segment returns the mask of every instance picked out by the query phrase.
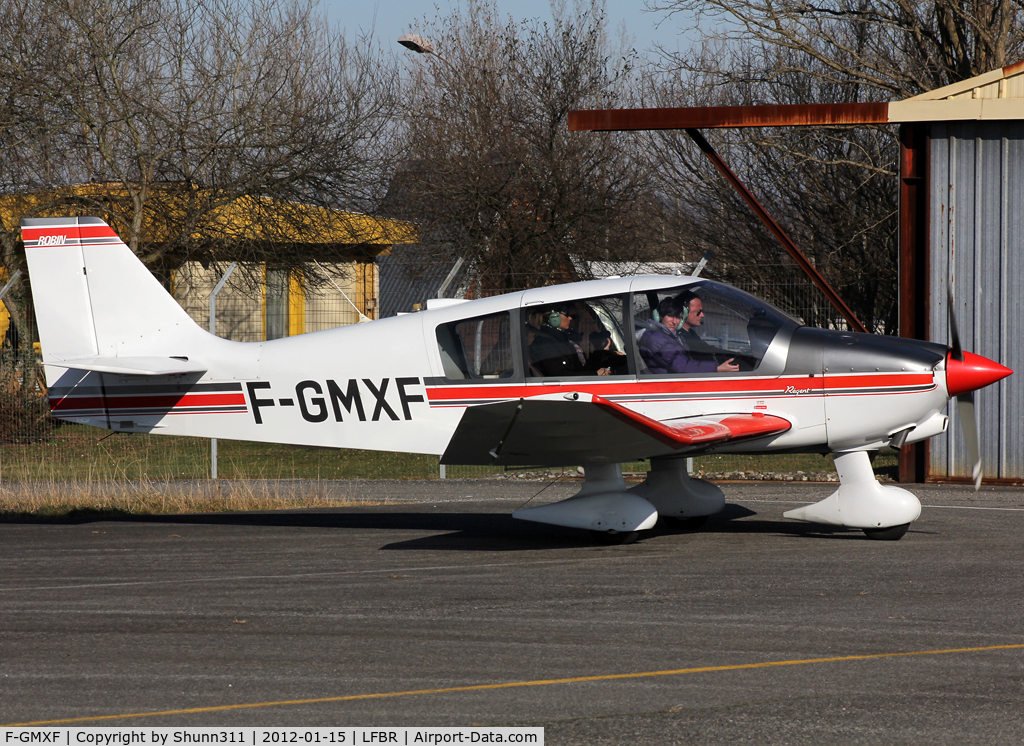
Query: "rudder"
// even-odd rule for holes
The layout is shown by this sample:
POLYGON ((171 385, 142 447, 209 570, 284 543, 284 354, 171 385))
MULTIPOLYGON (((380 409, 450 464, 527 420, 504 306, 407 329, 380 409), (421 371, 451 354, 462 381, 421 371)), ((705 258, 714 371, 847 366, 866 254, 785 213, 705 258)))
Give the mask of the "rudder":
POLYGON ((118 236, 102 219, 93 217, 23 219, 21 223, 44 364, 86 358, 121 358, 180 355, 197 337, 205 334, 118 236))

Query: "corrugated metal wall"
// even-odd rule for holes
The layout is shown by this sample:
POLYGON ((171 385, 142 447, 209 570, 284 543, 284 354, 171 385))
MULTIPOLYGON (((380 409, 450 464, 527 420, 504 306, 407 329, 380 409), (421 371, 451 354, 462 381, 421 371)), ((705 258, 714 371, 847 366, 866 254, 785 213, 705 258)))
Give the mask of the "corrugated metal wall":
MULTIPOLYGON (((986 477, 1024 479, 1024 121, 936 123, 932 125, 930 171, 930 225, 931 339, 948 344, 947 289, 952 284, 958 328, 964 349, 991 358, 1015 370, 1016 374, 977 393, 983 466, 986 477)), ((950 403, 950 432, 931 440, 930 477, 971 475, 954 403, 950 403)))

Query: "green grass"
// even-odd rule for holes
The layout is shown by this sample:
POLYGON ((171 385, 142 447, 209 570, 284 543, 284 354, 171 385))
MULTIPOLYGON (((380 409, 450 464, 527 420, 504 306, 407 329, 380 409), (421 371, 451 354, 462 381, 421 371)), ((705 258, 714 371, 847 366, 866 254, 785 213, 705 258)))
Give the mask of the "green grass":
MULTIPOLYGON (((46 441, 0 446, 0 481, 126 480, 204 479, 210 476, 210 442, 206 439, 167 436, 112 434, 82 425, 66 425, 46 441)), ((355 450, 343 450, 221 440, 217 443, 219 477, 227 479, 421 479, 438 477, 438 458, 434 456, 355 450)), ((727 474, 738 472, 808 473, 835 472, 831 457, 803 454, 748 456, 715 455, 695 458, 695 473, 727 474)), ((448 478, 478 478, 505 472, 503 467, 448 466, 448 478)), ((875 472, 894 475, 896 455, 882 452, 875 460, 875 472)), ((626 472, 646 472, 646 462, 623 465, 626 472)))

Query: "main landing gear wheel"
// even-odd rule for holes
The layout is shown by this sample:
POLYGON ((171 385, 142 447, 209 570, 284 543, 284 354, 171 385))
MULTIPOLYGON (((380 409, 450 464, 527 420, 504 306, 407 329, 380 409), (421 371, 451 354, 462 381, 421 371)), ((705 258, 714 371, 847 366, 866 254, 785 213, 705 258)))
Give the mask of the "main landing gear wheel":
POLYGON ((669 516, 661 516, 659 519, 665 521, 666 525, 673 530, 680 531, 698 531, 708 522, 709 515, 684 518, 669 516))
POLYGON ((624 545, 633 543, 639 538, 639 531, 607 531, 591 530, 589 535, 598 543, 608 545, 624 545))
POLYGON ((910 523, 906 523, 890 527, 877 529, 871 528, 866 528, 862 529, 869 539, 884 541, 896 541, 903 537, 909 529, 910 523))

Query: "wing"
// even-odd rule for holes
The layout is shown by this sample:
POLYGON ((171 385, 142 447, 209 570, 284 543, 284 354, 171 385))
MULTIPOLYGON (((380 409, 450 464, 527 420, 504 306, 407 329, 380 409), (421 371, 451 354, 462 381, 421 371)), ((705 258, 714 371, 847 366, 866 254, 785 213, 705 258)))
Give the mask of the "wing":
POLYGON ((441 460, 445 464, 536 465, 542 466, 622 462, 703 449, 715 444, 768 437, 788 431, 792 423, 780 417, 759 413, 728 413, 658 421, 596 395, 575 393, 522 399, 467 408, 441 460))

